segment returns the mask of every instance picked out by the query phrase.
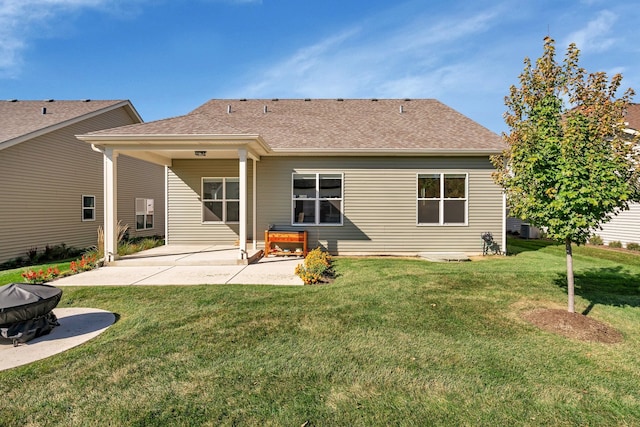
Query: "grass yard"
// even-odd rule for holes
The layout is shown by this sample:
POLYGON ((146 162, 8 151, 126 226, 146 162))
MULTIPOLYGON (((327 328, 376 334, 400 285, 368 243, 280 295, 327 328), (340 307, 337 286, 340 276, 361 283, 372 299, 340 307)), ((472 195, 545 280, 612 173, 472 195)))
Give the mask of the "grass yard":
POLYGON ((16 283, 25 282, 25 279, 22 277, 22 273, 26 271, 31 270, 37 271, 41 269, 45 271, 50 267, 53 268, 58 268, 62 271, 69 270, 70 266, 70 261, 61 261, 59 262, 53 262, 34 266, 22 267, 8 270, 4 270, 0 271, 0 285, 4 285, 10 283, 16 283))
POLYGON ((467 263, 437 264, 411 259, 381 258, 336 258, 337 279, 331 285, 298 287, 241 286, 65 288, 60 306, 94 307, 116 312, 119 321, 97 338, 81 346, 39 362, 0 373, 0 426, 83 426, 110 425, 136 426, 259 425, 315 426, 354 425, 591 425, 640 425, 640 256, 589 247, 575 249, 576 309, 619 330, 625 339, 619 344, 603 344, 569 339, 540 330, 523 320, 521 314, 535 308, 566 308, 564 249, 560 246, 516 240, 510 243, 514 255, 467 263))

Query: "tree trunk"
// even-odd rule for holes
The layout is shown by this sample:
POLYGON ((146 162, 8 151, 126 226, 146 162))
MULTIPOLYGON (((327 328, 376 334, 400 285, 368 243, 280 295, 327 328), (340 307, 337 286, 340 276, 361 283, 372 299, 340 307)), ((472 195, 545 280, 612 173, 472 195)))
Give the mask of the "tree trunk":
POLYGON ((574 279, 573 266, 572 251, 571 240, 567 237, 565 241, 566 251, 567 273, 567 281, 568 303, 568 312, 574 313, 574 279))

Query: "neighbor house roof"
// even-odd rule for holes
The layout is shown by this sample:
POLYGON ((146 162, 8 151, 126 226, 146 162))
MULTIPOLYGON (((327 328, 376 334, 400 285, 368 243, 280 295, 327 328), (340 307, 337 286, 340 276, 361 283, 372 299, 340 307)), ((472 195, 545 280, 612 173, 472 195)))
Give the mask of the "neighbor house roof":
POLYGON ((625 120, 628 124, 629 128, 640 132, 640 104, 630 104, 627 108, 625 115, 625 120))
POLYGON ((191 138, 218 135, 238 136, 243 135, 258 135, 269 148, 271 153, 333 153, 350 151, 363 153, 392 151, 396 153, 409 152, 500 152, 506 147, 499 136, 458 112, 434 99, 305 99, 237 100, 221 99, 208 102, 186 115, 162 120, 99 131, 83 136, 84 140, 100 141, 131 140, 144 136, 147 141, 155 136, 159 139, 185 135, 191 138))
POLYGON ((142 120, 130 102, 126 100, 79 100, 75 101, 67 100, 52 100, 34 101, 10 100, 8 101, 0 101, 0 149, 7 148, 12 145, 38 136, 116 108, 125 107, 130 115, 138 122, 142 122, 142 120))

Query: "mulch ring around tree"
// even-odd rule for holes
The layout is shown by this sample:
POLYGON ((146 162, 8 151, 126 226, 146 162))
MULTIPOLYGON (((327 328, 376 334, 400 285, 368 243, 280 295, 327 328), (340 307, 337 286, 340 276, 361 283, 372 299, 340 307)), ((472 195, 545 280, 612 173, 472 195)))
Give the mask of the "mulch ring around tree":
POLYGON ((596 342, 610 344, 621 342, 623 338, 622 334, 617 330, 606 324, 578 313, 569 313, 568 311, 560 309, 534 309, 534 310, 523 312, 522 317, 529 322, 543 330, 570 338, 585 341, 596 342))

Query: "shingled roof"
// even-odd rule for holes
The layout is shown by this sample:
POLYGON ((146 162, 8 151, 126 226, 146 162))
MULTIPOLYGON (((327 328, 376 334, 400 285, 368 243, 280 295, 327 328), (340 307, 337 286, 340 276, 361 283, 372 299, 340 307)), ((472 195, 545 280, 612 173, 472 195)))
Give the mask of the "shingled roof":
POLYGON ((25 140, 60 127, 65 126, 103 112, 123 106, 129 106, 132 114, 142 121, 131 105, 129 101, 117 100, 77 100, 73 101, 65 100, 52 100, 34 101, 10 100, 8 101, 0 101, 0 148, 25 140))
POLYGON ((628 124, 628 127, 636 131, 640 131, 640 104, 630 104, 627 108, 625 115, 625 120, 628 124))
POLYGON ((137 136, 220 135, 259 135, 274 153, 315 151, 336 152, 347 150, 367 151, 390 150, 400 151, 487 152, 501 152, 505 146, 499 136, 451 108, 434 99, 324 99, 238 100, 220 99, 207 102, 187 115, 151 122, 120 127, 91 133, 90 136, 107 136, 114 138, 132 139, 137 136))

